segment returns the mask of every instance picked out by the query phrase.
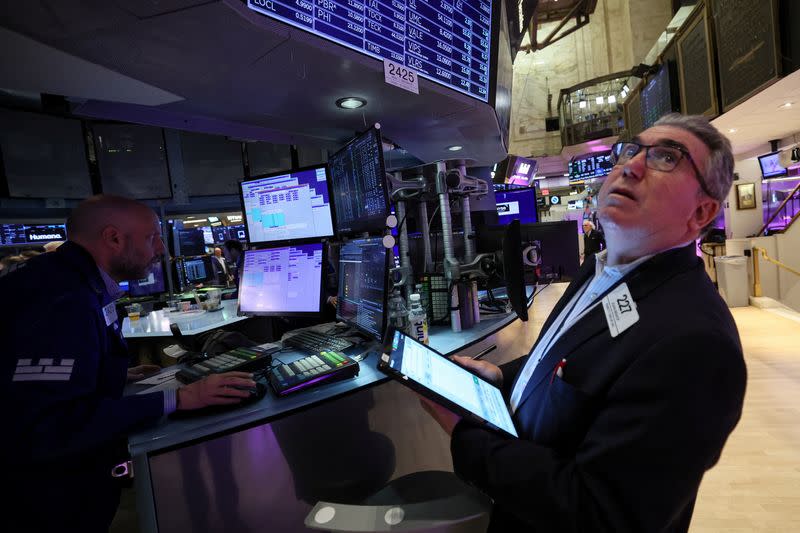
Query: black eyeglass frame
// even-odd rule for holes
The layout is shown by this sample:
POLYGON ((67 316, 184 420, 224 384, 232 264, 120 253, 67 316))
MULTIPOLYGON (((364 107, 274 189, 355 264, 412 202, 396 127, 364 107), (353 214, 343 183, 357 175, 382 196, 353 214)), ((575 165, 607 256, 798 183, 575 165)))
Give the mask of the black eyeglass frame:
POLYGON ((683 148, 678 146, 665 144, 649 145, 645 145, 632 141, 615 142, 611 148, 611 157, 614 167, 618 164, 619 159, 618 150, 620 153, 625 145, 633 145, 638 147, 635 153, 629 156, 626 160, 627 161, 638 155, 643 147, 646 150, 645 155, 645 163, 647 167, 656 170, 667 172, 672 172, 679 164, 681 159, 677 160, 672 168, 668 170, 661 169, 650 166, 649 152, 653 148, 668 148, 676 150, 689 161, 695 173, 695 177, 704 193, 713 199, 714 197, 709 190, 702 175, 689 152, 683 148))

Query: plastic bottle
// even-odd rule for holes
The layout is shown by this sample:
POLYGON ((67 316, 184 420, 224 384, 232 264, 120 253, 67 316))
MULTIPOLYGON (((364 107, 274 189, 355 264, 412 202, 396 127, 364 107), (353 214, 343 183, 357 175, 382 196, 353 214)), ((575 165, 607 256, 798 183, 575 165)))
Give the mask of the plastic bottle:
POLYGON ((420 295, 421 299, 421 304, 426 313, 426 315, 428 314, 427 303, 428 303, 426 299, 422 298, 423 292, 423 285, 421 284, 417 284, 415 285, 416 293, 420 295))
POLYGON ((390 326, 391 326, 398 330, 403 331, 407 330, 407 324, 408 312, 403 298, 399 291, 395 289, 392 294, 389 300, 388 305, 389 316, 388 317, 390 326))
POLYGON ((422 306, 420 295, 415 293, 409 296, 410 308, 408 315, 409 323, 409 335, 421 342, 427 345, 428 341, 428 333, 427 316, 425 311, 422 306))

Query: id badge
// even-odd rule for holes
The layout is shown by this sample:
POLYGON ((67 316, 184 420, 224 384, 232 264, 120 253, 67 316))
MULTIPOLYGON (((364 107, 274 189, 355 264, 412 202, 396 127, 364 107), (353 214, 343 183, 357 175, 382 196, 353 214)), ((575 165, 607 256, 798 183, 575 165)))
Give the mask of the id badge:
POLYGON ((108 326, 117 321, 118 317, 115 303, 111 302, 102 308, 102 312, 105 320, 105 325, 108 326))
POLYGON ((639 320, 639 316, 636 304, 630 293, 627 283, 623 283, 602 299, 602 303, 611 336, 615 337, 629 328, 639 320))

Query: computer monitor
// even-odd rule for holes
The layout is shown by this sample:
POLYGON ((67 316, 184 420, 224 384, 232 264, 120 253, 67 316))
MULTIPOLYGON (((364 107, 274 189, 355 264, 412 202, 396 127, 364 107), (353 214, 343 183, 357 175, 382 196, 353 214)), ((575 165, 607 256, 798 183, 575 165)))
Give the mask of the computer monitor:
POLYGON ((214 271, 210 256, 206 255, 205 256, 189 257, 183 257, 176 259, 175 265, 179 282, 182 287, 187 287, 202 283, 208 283, 214 279, 214 271))
POLYGON ((377 234, 383 232, 389 211, 381 137, 378 127, 373 127, 352 140, 340 150, 331 156, 328 162, 331 174, 332 196, 336 214, 336 230, 338 235, 357 235, 363 233, 377 234))
POLYGON ((781 165, 779 160, 780 152, 775 152, 763 155, 758 157, 758 159, 762 173, 762 178, 769 178, 783 176, 787 175, 787 169, 782 166, 781 165))
POLYGON ((198 229, 201 229, 203 233, 204 243, 207 245, 211 245, 215 244, 214 238, 214 234, 211 226, 203 226, 198 229))
POLYGON ((19 246, 42 245, 52 241, 64 241, 67 237, 65 224, 0 224, 0 246, 19 246))
POLYGON ((162 262, 158 262, 152 266, 150 273, 145 278, 137 280, 129 280, 127 290, 131 297, 137 297, 148 296, 165 292, 165 285, 164 270, 162 262))
POLYGON ((339 271, 337 319, 343 321, 377 340, 381 340, 385 331, 387 318, 386 307, 388 288, 389 255, 381 237, 351 240, 342 244, 339 253, 339 271))
POLYGON ((272 316, 306 316, 320 313, 322 304, 322 281, 325 261, 324 254, 324 246, 321 242, 245 251, 238 295, 240 312, 249 315, 272 316))
POLYGON ((499 224, 506 225, 514 220, 518 220, 522 223, 533 223, 537 222, 537 216, 536 193, 535 188, 530 188, 527 187, 518 189, 495 190, 496 205, 499 224))
POLYGON ((274 243, 278 241, 299 241, 333 236, 333 221, 329 193, 329 179, 326 165, 318 165, 290 171, 266 174, 239 183, 248 240, 252 244, 274 243))
POLYGON ((524 268, 522 252, 520 222, 515 219, 507 226, 502 239, 502 251, 503 277, 506 283, 506 289, 510 305, 520 319, 524 321, 528 321, 527 302, 527 297, 524 278, 524 268))
POLYGON ((176 250, 176 255, 183 256, 197 256, 205 253, 205 242, 204 233, 202 228, 197 228, 193 229, 177 229, 178 250, 176 250))

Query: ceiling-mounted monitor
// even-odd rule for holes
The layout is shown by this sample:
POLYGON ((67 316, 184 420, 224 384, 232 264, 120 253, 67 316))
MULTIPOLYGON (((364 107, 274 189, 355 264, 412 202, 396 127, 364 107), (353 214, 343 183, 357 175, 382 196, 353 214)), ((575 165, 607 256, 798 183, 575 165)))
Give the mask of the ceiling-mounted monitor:
POLYGON ((758 157, 758 159, 763 178, 773 178, 787 175, 787 169, 780 164, 780 152, 775 152, 763 155, 758 157))
POLYGON ((387 189, 380 131, 377 125, 353 139, 340 150, 329 158, 329 167, 331 175, 332 197, 336 214, 336 232, 340 235, 356 235, 364 233, 382 233, 389 213, 387 189))
MULTIPOLYGON (((254 245, 282 241, 298 241, 308 239, 317 239, 333 236, 333 222, 329 192, 328 171, 325 164, 288 171, 266 174, 240 183, 240 190, 249 243, 254 245)), ((228 238, 237 239, 236 235, 230 233, 228 238)))
POLYGON ((490 74, 492 70, 491 55, 492 2, 488 0, 451 1, 397 0, 385 0, 372 2, 321 0, 248 0, 247 5, 252 10, 379 60, 388 60, 404 66, 427 79, 485 102, 489 101, 490 74))
POLYGON ((568 163, 569 181, 571 185, 576 185, 581 184, 588 180, 604 177, 608 174, 613 166, 611 159, 611 150, 587 154, 574 158, 568 163))

